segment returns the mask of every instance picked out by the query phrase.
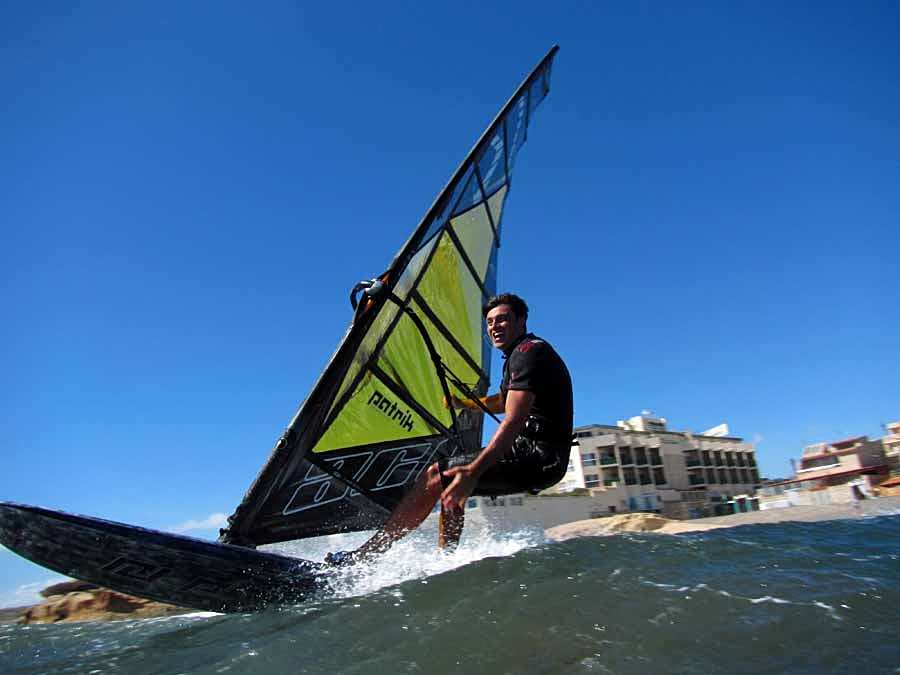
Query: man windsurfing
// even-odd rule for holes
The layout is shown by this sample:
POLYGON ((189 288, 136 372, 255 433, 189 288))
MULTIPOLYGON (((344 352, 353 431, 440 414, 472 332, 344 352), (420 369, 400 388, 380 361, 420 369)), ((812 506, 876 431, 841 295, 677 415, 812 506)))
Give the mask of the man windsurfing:
POLYGON ((571 378, 564 362, 550 344, 527 330, 528 307, 524 300, 515 294, 506 293, 490 298, 483 308, 487 331, 493 345, 503 353, 505 359, 500 392, 477 402, 453 398, 449 403, 455 407, 479 410, 483 406, 491 412, 505 414, 489 443, 479 451, 455 456, 431 465, 408 494, 399 503, 384 526, 356 551, 329 553, 325 561, 341 567, 384 553, 395 542, 419 526, 440 500, 441 506, 439 545, 446 548, 455 548, 462 534, 465 504, 470 496, 494 496, 543 490, 559 482, 566 473, 571 445, 573 410, 571 378))

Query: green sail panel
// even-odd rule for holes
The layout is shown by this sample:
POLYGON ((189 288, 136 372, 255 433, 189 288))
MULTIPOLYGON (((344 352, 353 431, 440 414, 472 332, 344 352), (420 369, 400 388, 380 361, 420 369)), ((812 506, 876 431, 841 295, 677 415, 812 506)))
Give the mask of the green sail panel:
MULTIPOLYGON (((483 322, 481 311, 485 299, 476 280, 465 263, 451 237, 445 233, 440 240, 436 254, 428 268, 423 274, 418 287, 419 294, 441 322, 469 354, 478 361, 482 361, 482 348, 483 322)), ((489 367, 484 367, 485 372, 489 372, 489 367)))
POLYGON ((461 243, 464 251, 471 262, 479 281, 483 283, 486 277, 492 249, 494 242, 494 231, 488 215, 488 209, 484 203, 479 205, 462 214, 453 218, 450 224, 461 243))
POLYGON ((393 394, 390 388, 375 375, 368 372, 356 388, 352 397, 344 406, 341 414, 332 423, 313 449, 312 453, 322 453, 384 443, 392 441, 406 441, 435 434, 435 429, 400 398, 393 394))
POLYGON ((446 329, 442 330, 432 321, 427 310, 416 301, 413 308, 421 316, 436 349, 442 360, 452 373, 466 386, 466 390, 459 389, 452 381, 448 383, 454 396, 461 397, 467 395, 469 391, 477 391, 480 396, 485 394, 478 389, 482 382, 486 383, 490 375, 484 369, 487 364, 482 353, 471 353, 461 348, 453 334, 449 339, 446 334, 446 329))

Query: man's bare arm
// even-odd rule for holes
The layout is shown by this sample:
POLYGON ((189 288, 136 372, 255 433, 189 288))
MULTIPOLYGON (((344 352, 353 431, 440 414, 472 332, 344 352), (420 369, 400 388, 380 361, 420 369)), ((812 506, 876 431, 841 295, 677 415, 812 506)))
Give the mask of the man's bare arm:
POLYGON ((504 418, 493 435, 489 443, 469 465, 478 476, 498 461, 512 446, 514 439, 524 428, 535 399, 535 395, 532 391, 508 390, 504 410, 504 418))
POLYGON ((501 458, 511 447, 515 438, 523 429, 534 402, 535 394, 529 391, 510 390, 507 394, 504 417, 488 444, 471 463, 447 470, 444 474, 453 478, 452 483, 442 492, 442 503, 446 509, 461 509, 466 500, 471 494, 481 475, 501 458))
MULTIPOLYGON (((503 413, 505 409, 503 397, 502 393, 498 393, 478 399, 489 412, 496 414, 503 413)), ((482 410, 478 403, 470 399, 460 399, 451 395, 450 402, 453 408, 459 409, 482 410)))

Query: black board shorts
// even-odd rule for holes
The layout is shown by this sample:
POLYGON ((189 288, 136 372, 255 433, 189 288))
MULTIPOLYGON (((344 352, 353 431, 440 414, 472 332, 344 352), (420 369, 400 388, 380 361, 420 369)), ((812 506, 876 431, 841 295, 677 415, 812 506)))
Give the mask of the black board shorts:
MULTIPOLYGON (((471 496, 497 496, 528 492, 538 492, 559 482, 565 475, 567 469, 570 451, 569 445, 565 443, 546 441, 540 441, 520 435, 515 439, 513 446, 507 454, 482 474, 471 496)), ((442 483, 445 489, 452 482, 452 478, 444 476, 443 472, 450 468, 467 464, 473 461, 479 452, 459 454, 439 461, 442 483)))

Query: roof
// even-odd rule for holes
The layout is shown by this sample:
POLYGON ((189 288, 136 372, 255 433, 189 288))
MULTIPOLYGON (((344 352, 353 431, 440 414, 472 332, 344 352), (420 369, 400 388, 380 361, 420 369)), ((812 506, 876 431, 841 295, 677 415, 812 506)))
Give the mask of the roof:
POLYGON ((849 444, 858 442, 862 442, 868 440, 867 436, 863 435, 842 440, 831 442, 829 445, 836 447, 849 444))
POLYGON ((787 485, 807 481, 826 479, 848 475, 858 474, 861 475, 875 474, 879 473, 882 469, 886 470, 889 465, 885 464, 872 465, 818 476, 802 477, 792 479, 778 483, 771 483, 767 486, 780 485, 787 485))

